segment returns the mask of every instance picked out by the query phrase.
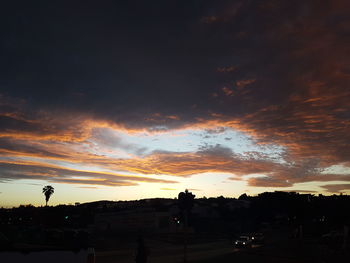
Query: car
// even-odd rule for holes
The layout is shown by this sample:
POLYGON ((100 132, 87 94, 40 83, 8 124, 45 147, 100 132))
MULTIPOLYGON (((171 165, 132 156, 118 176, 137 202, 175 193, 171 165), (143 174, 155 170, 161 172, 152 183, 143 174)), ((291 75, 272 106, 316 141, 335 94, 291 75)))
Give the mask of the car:
POLYGON ((240 236, 239 238, 234 241, 234 246, 237 248, 250 248, 252 245, 252 241, 249 236, 240 236))
POLYGON ((263 234, 261 233, 254 233, 250 235, 250 238, 253 244, 260 244, 264 243, 264 239, 265 239, 263 234))

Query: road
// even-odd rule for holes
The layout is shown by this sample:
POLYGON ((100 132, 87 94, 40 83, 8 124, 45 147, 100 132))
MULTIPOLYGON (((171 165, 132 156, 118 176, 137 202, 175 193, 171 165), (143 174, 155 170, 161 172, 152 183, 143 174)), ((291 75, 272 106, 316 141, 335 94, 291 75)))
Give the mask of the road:
MULTIPOLYGON (((264 252, 260 246, 255 246, 250 249, 237 249, 233 248, 232 243, 226 240, 219 241, 190 245, 188 247, 188 262, 198 263, 217 262, 277 262, 283 262, 292 263, 301 262, 296 258, 291 258, 287 256, 279 255, 278 254, 274 255, 264 252)), ((149 263, 183 263, 183 246, 179 245, 161 244, 157 244, 157 242, 148 240, 148 243, 150 247, 150 254, 148 260, 149 263)), ((116 263, 114 262, 127 263, 134 262, 135 250, 130 249, 126 250, 101 251, 97 251, 96 258, 96 263, 116 263)))
MULTIPOLYGON (((223 239, 210 242, 192 244, 188 246, 188 262, 195 263, 206 263, 213 262, 217 263, 240 262, 246 263, 255 262, 267 262, 272 263, 276 262, 295 263, 312 263, 317 262, 321 263, 340 262, 350 262, 350 257, 349 252, 342 250, 331 250, 326 246, 317 240, 313 239, 291 239, 277 231, 270 235, 264 245, 258 246, 248 249, 234 249, 232 243, 234 242, 223 239)), ((180 244, 173 244, 159 240, 149 239, 145 239, 145 243, 150 249, 150 254, 148 259, 148 263, 183 263, 183 246, 180 244)), ((135 262, 136 243, 132 244, 124 244, 124 248, 100 251, 96 250, 96 263, 128 263, 135 262)))

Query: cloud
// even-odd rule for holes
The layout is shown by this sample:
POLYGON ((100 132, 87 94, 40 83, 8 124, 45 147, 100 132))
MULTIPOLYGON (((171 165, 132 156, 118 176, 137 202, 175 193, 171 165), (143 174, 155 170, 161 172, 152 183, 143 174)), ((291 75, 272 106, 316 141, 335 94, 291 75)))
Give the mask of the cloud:
POLYGON ((200 151, 193 153, 179 153, 173 152, 155 153, 143 158, 125 159, 114 160, 114 162, 110 162, 103 164, 112 169, 119 169, 136 173, 147 174, 154 174, 178 176, 185 176, 185 177, 196 174, 211 172, 220 172, 241 175, 264 172, 269 171, 274 164, 269 162, 249 160, 246 160, 241 156, 233 154, 230 149, 215 145, 217 146, 201 149, 200 151))
POLYGON ((218 19, 217 17, 213 16, 206 16, 208 17, 203 17, 201 20, 202 23, 206 23, 208 24, 215 23, 218 19))
POLYGON ((102 128, 98 128, 96 129, 92 129, 91 135, 90 135, 93 139, 94 143, 98 144, 98 147, 104 147, 110 149, 114 149, 118 148, 137 155, 141 155, 148 150, 147 149, 146 147, 139 147, 138 145, 131 143, 127 143, 121 138, 117 136, 113 130, 114 129, 102 128))
POLYGON ((217 72, 226 73, 233 72, 238 68, 234 66, 228 66, 226 67, 219 67, 217 68, 217 72))
MULTIPOLYGON (((118 172, 126 171, 143 175, 161 175, 188 176, 199 173, 220 172, 242 177, 253 174, 265 175, 247 179, 251 186, 281 187, 294 185, 299 182, 348 180, 348 175, 323 174, 322 170, 332 165, 341 164, 350 167, 350 105, 348 101, 350 84, 348 35, 349 23, 348 19, 349 1, 343 0, 309 1, 272 1, 219 1, 215 3, 183 1, 184 5, 157 1, 150 5, 137 1, 139 8, 130 3, 84 4, 83 14, 78 22, 75 14, 80 5, 59 8, 58 14, 53 14, 51 4, 38 8, 8 4, 5 13, 1 14, 4 44, 1 48, 2 58, 1 62, 0 127, 0 155, 3 161, 18 161, 11 171, 3 165, 2 180, 21 179, 20 171, 24 171, 27 178, 63 179, 67 182, 76 182, 69 175, 74 173, 63 167, 62 170, 25 166, 21 161, 29 159, 44 162, 66 162, 83 165, 87 170, 93 166, 118 172), (282 147, 284 152, 277 160, 258 152, 238 155, 223 144, 200 149, 195 152, 172 152, 167 149, 150 153, 147 148, 119 137, 114 131, 130 133, 160 134, 177 130, 205 130, 218 136, 228 129, 239 130, 252 138, 252 143, 263 145, 272 144, 282 147), (111 155, 113 149, 126 154, 122 159, 111 155), (48 41, 39 41, 35 35, 44 36, 48 41), (21 16, 26 23, 16 18, 21 16)), ((87 173, 93 178, 102 178, 101 184, 134 184, 137 180, 87 173)), ((94 180, 82 179, 78 183, 89 184, 94 180)))
POLYGON ((0 167, 2 172, 0 178, 3 182, 8 182, 21 179, 29 179, 46 180, 50 182, 57 183, 83 184, 114 186, 129 186, 136 185, 140 182, 157 183, 176 183, 176 181, 137 176, 126 175, 109 172, 96 172, 81 170, 76 170, 43 163, 27 162, 8 162, 0 161, 0 167))
MULTIPOLYGON (((66 129, 65 134, 72 134, 69 129, 79 127, 85 130, 82 136, 73 136, 71 141, 67 140, 61 140, 59 134, 62 128, 58 129, 46 130, 46 134, 37 134, 34 131, 30 141, 26 136, 17 136, 22 132, 21 128, 0 138, 1 145, 0 156, 6 160, 16 160, 16 158, 39 158, 41 162, 49 160, 59 162, 74 163, 87 167, 93 166, 114 171, 122 171, 145 175, 165 175, 185 177, 200 173, 215 172, 231 173, 235 178, 253 174, 261 174, 266 176, 249 178, 247 183, 251 186, 268 187, 288 187, 300 182, 321 181, 349 181, 349 175, 322 174, 322 169, 328 165, 347 160, 343 159, 335 160, 336 155, 324 154, 324 146, 319 135, 313 142, 309 137, 303 138, 303 134, 300 130, 297 136, 286 136, 290 128, 284 124, 284 120, 279 118, 279 107, 270 107, 245 116, 241 119, 229 120, 222 119, 202 120, 192 125, 182 127, 181 129, 203 129, 209 134, 221 135, 227 128, 234 128, 251 135, 257 143, 263 144, 272 142, 285 146, 286 151, 281 157, 284 162, 272 159, 268 155, 258 152, 247 152, 243 155, 237 155, 230 148, 220 145, 199 147, 198 152, 174 152, 163 150, 144 155, 146 149, 135 144, 125 142, 112 131, 129 131, 124 127, 84 118, 70 126, 64 126, 66 129), (117 158, 103 154, 115 148, 121 149, 134 154, 125 158, 117 158), (266 114, 271 121, 277 118, 283 123, 277 127, 273 122, 267 127, 266 114), (97 148, 101 154, 93 153, 97 148), (259 127, 262 123, 265 127, 259 127)), ((80 180, 65 178, 61 180, 55 177, 56 182, 70 183, 116 185, 126 185, 125 176, 123 181, 112 180, 102 175, 103 180, 97 181, 80 180)), ((334 147, 342 146, 335 143, 327 148, 328 153, 334 147)), ((6 177, 20 179, 14 172, 6 177)), ((345 135, 336 139, 342 143, 347 137, 345 135)), ((43 174, 36 174, 37 177, 31 177, 27 174, 27 178, 40 178, 43 174)), ((64 175, 68 172, 64 169, 58 171, 64 175)), ((300 118, 305 119, 302 114, 293 114, 300 118)), ((310 124, 312 118, 306 118, 310 124)), ((17 167, 13 170, 21 170, 22 168, 17 167)), ((49 126, 50 122, 44 124, 49 126)), ((137 130, 130 130, 131 133, 137 130)), ((137 132, 144 132, 144 129, 137 132)))
POLYGON ((236 86, 239 88, 237 89, 242 89, 246 87, 248 85, 252 84, 257 80, 253 79, 245 79, 241 80, 237 80, 236 82, 236 86))
POLYGON ((338 193, 344 191, 349 191, 350 189, 350 184, 330 184, 326 185, 320 186, 325 189, 326 189, 327 192, 336 193, 338 193))
POLYGON ((227 96, 232 96, 234 93, 235 92, 227 87, 223 87, 225 88, 222 88, 223 93, 227 96))
POLYGON ((284 192, 289 192, 304 193, 317 193, 317 191, 311 190, 294 190, 294 189, 291 191, 287 190, 284 192))
MULTIPOLYGON (((97 123, 97 127, 92 125, 88 128, 90 132, 86 132, 86 140, 79 143, 75 141, 69 142, 62 142, 38 136, 36 140, 30 141, 25 139, 17 140, 11 137, 1 137, 2 148, 0 154, 4 160, 2 170, 6 171, 5 162, 8 166, 15 165, 9 161, 19 158, 34 158, 45 163, 39 166, 47 166, 47 160, 69 164, 74 163, 83 167, 97 167, 114 171, 123 171, 136 174, 147 175, 165 175, 185 177, 197 174, 211 172, 219 172, 232 174, 232 180, 239 179, 247 175, 258 174, 266 176, 249 178, 247 183, 251 186, 268 187, 288 187, 301 182, 324 181, 349 181, 349 175, 322 174, 322 158, 290 158, 296 151, 287 144, 288 150, 282 157, 286 160, 294 160, 282 163, 278 160, 271 159, 268 155, 257 152, 248 152, 243 155, 238 155, 229 148, 219 144, 210 146, 199 147, 198 152, 184 152, 158 151, 142 156, 130 156, 126 158, 117 158, 93 153, 89 140, 93 139, 101 151, 101 147, 111 148, 115 147, 136 152, 142 148, 137 145, 123 142, 121 138, 112 133, 113 126, 98 126, 99 122, 84 121, 87 123, 97 123)), ((113 185, 133 185, 139 181, 167 183, 167 180, 158 180, 146 179, 142 177, 128 178, 124 176, 120 179, 118 174, 110 175, 85 171, 76 171, 62 167, 46 168, 37 172, 38 167, 31 167, 21 161, 17 161, 16 165, 12 167, 12 172, 3 174, 2 179, 10 180, 27 178, 32 179, 40 178, 65 183, 113 185), (72 179, 68 177, 82 175, 101 179, 100 180, 72 179), (30 171, 22 173, 23 167, 30 171)), ((242 120, 231 121, 215 120, 216 121, 197 123, 200 129, 204 129, 210 134, 220 134, 225 131, 226 127, 235 127, 253 135, 259 143, 277 141, 270 136, 268 141, 261 134, 249 127, 245 127, 242 120)), ((55 133, 53 132, 50 138, 55 138, 55 133)), ((281 145, 287 140, 280 140, 281 145)))

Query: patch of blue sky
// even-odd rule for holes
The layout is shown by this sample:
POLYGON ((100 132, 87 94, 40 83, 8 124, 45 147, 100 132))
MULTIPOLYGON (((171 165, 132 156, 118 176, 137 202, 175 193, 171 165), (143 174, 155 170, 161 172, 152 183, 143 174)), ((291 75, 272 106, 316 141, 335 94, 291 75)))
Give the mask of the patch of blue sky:
POLYGON ((349 174, 350 176, 350 167, 345 166, 341 164, 337 165, 333 165, 324 169, 321 173, 326 174, 340 174, 344 175, 349 174))
POLYGON ((115 135, 119 137, 125 144, 131 144, 136 145, 140 148, 145 148, 146 150, 141 154, 144 155, 149 154, 155 151, 184 152, 194 152, 218 145, 231 149, 234 153, 243 155, 250 152, 256 152, 267 155, 271 158, 278 158, 284 150, 283 147, 272 144, 266 144, 262 145, 256 144, 252 138, 239 131, 236 131, 230 128, 225 128, 217 131, 209 130, 193 130, 189 129, 183 130, 175 130, 166 132, 150 134, 146 133, 130 134, 117 131, 114 131, 115 135))

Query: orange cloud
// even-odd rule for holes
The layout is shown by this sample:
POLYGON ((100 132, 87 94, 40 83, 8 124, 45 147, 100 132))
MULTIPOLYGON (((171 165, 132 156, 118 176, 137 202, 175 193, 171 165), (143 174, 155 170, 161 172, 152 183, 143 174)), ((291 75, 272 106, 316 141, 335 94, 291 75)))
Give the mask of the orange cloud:
POLYGON ((255 82, 257 80, 253 79, 243 79, 245 80, 240 80, 236 81, 236 86, 239 88, 237 89, 242 89, 248 85, 249 85, 255 82))
MULTIPOLYGON (((217 152, 210 154, 204 152, 190 153, 155 153, 143 158, 135 157, 127 159, 117 159, 93 154, 83 150, 82 143, 88 143, 88 139, 92 137, 92 131, 97 128, 107 128, 130 132, 152 132, 145 128, 129 130, 122 125, 84 118, 77 119, 73 117, 64 124, 59 118, 51 121, 36 120, 30 119, 28 123, 37 123, 40 129, 55 124, 53 129, 45 128, 44 132, 34 129, 29 132, 30 136, 21 130, 13 130, 2 137, 0 155, 16 158, 20 157, 49 159, 59 161, 72 162, 87 166, 96 166, 117 171, 121 170, 141 174, 159 174, 179 176, 189 176, 194 174, 210 172, 222 172, 235 174, 240 176, 255 173, 266 174, 270 179, 252 179, 248 182, 252 185, 276 186, 281 185, 287 186, 303 180, 293 179, 293 174, 289 172, 283 177, 283 171, 290 171, 289 167, 269 161, 266 156, 247 155, 248 160, 236 155, 221 155, 217 152), (81 129, 77 133, 69 129, 81 129), (263 163, 261 159, 267 159, 263 163)), ((221 128, 226 127, 241 131, 253 137, 258 144, 273 143, 284 146, 286 151, 283 157, 286 161, 299 163, 306 159, 311 157, 318 160, 316 167, 324 167, 334 164, 348 161, 348 149, 345 145, 349 142, 348 120, 339 121, 338 112, 344 112, 343 109, 347 107, 344 98, 346 93, 328 95, 323 85, 309 84, 312 88, 311 95, 317 97, 317 101, 305 96, 291 96, 289 102, 284 105, 273 105, 245 115, 240 118, 234 118, 220 114, 211 113, 210 118, 203 119, 198 118, 195 123, 184 123, 175 129, 189 129, 208 130, 214 127, 221 128), (340 110, 329 111, 324 105, 340 110)), ((314 177, 305 177, 304 181, 314 181, 322 179, 314 177)), ((24 115, 15 118, 27 123, 24 115)), ((323 181, 336 179, 325 175, 323 181)))
POLYGON ((348 191, 350 191, 350 184, 329 184, 327 185, 323 185, 322 188, 326 189, 327 192, 336 193, 348 191))
POLYGON ((137 185, 138 182, 157 183, 176 183, 176 181, 152 178, 150 177, 126 175, 110 172, 100 172, 85 170, 72 169, 56 165, 46 163, 29 161, 24 161, 18 160, 16 161, 0 160, 0 167, 2 172, 0 176, 0 181, 8 181, 22 179, 35 179, 46 180, 51 182, 62 183, 87 184, 97 185, 118 186, 124 186, 137 185))
POLYGON ((219 67, 217 68, 217 72, 224 73, 233 72, 238 68, 234 66, 229 66, 227 67, 219 67))
POLYGON ((174 120, 180 120, 179 116, 173 115, 169 115, 167 116, 166 117, 166 118, 174 120))
POLYGON ((229 87, 226 87, 222 88, 222 90, 226 96, 231 96, 235 93, 234 92, 233 90, 228 88, 229 87))
POLYGON ((218 18, 215 16, 205 16, 207 17, 202 17, 201 22, 203 23, 210 24, 218 21, 218 18))

